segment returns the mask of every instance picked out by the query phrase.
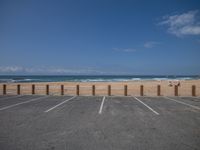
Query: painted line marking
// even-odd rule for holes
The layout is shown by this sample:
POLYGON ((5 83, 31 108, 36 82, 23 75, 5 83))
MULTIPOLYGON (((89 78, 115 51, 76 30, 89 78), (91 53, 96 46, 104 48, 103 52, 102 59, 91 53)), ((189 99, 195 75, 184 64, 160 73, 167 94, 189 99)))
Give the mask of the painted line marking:
POLYGON ((144 105, 150 110, 157 115, 159 115, 159 113, 157 112, 152 108, 139 99, 136 97, 134 97, 136 100, 144 105))
POLYGON ((195 100, 198 101, 200 100, 198 97, 181 97, 179 96, 181 99, 191 101, 195 100), (191 98, 192 98, 192 99, 191 100, 191 98))
POLYGON ((65 101, 62 102, 58 104, 47 110, 44 112, 46 113, 52 110, 65 103, 75 98, 76 97, 78 96, 74 96, 70 98, 65 100, 65 101))
POLYGON ((25 95, 15 95, 17 96, 6 97, 0 98, 0 100, 4 100, 14 98, 18 98, 23 96, 25 95))
POLYGON ((102 114, 102 111, 105 99, 105 96, 104 96, 101 103, 99 111, 99 114, 102 114))
POLYGON ((196 109, 200 110, 200 107, 195 106, 184 102, 182 102, 178 100, 167 97, 163 97, 166 99, 179 103, 193 108, 196 109))
POLYGON ((32 102, 38 100, 48 97, 49 96, 46 96, 42 97, 36 98, 26 101, 15 104, 7 106, 0 108, 0 112, 2 110, 4 110, 14 107, 24 104, 32 102))
MULTIPOLYGON (((200 99, 200 97, 188 96, 190 97, 182 96, 178 96, 183 99, 192 98, 195 99, 200 100, 199 97, 200 99)), ((188 99, 188 100, 189 100, 190 99, 188 99)))

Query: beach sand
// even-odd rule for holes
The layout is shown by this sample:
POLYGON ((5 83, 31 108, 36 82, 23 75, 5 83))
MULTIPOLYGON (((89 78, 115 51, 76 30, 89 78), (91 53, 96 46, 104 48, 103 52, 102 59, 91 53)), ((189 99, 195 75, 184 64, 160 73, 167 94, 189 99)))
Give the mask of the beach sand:
MULTIPOLYGON (((17 85, 20 84, 20 94, 24 95, 28 95, 32 94, 32 84, 36 85, 35 86, 35 94, 38 95, 45 95, 46 93, 46 85, 49 85, 49 95, 60 95, 61 93, 61 85, 64 85, 64 95, 76 95, 76 85, 79 85, 79 94, 82 95, 92 95, 92 85, 95 85, 95 95, 108 95, 108 85, 111 85, 111 95, 122 96, 124 95, 124 85, 127 85, 128 88, 127 93, 128 95, 139 96, 140 96, 140 86, 143 85, 143 92, 144 96, 157 96, 157 87, 159 84, 161 88, 160 92, 161 96, 174 96, 175 94, 175 87, 178 83, 178 81, 172 81, 172 85, 170 87, 169 85, 169 81, 165 80, 159 81, 150 81, 143 80, 139 81, 117 82, 44 82, 22 83, 1 83, 0 86, 0 95, 4 94, 3 93, 3 84, 6 84, 6 88, 8 96, 9 95, 16 95, 17 93, 17 85)), ((196 85, 196 96, 200 96, 200 80, 179 80, 180 84, 178 87, 178 96, 192 96, 192 85, 196 85)))

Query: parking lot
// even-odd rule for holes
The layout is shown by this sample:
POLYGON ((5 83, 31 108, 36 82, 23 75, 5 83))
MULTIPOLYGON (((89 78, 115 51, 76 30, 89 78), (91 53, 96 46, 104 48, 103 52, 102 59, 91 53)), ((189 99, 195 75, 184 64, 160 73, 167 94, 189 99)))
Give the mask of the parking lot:
POLYGON ((131 150, 135 149, 140 150, 196 150, 200 149, 200 97, 135 97, 129 96, 125 97, 111 96, 48 96, 30 95, 20 96, 0 96, 0 149, 3 150, 131 150))

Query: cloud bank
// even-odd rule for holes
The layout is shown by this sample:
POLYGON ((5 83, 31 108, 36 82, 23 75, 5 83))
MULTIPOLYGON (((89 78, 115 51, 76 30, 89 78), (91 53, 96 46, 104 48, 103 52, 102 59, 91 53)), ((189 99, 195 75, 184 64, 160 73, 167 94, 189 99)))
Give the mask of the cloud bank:
POLYGON ((125 66, 113 65, 112 65, 108 68, 104 67, 73 67, 75 68, 55 67, 46 66, 40 67, 31 67, 13 66, 0 66, 0 75, 114 75, 112 74, 125 75, 130 74, 130 69, 119 69, 124 67, 125 66))
POLYGON ((51 75, 58 75, 67 74, 71 75, 88 74, 102 74, 105 72, 101 71, 100 71, 90 67, 84 68, 69 68, 51 67, 31 67, 13 66, 0 66, 0 74, 32 74, 51 75))
POLYGON ((169 16, 169 15, 163 17, 162 20, 164 20, 160 22, 159 25, 166 25, 168 28, 168 32, 177 36, 177 37, 181 37, 187 35, 200 35, 200 26, 199 15, 198 17, 199 11, 197 10, 192 10, 194 11, 189 11, 185 13, 173 15, 169 16))

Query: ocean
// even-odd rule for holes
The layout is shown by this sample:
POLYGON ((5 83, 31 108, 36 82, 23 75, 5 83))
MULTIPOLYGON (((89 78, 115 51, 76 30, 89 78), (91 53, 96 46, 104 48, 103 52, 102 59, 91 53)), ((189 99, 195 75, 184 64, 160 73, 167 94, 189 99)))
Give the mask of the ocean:
POLYGON ((0 83, 9 83, 28 82, 65 82, 63 81, 72 82, 108 82, 113 81, 111 82, 130 81, 149 80, 158 80, 156 81, 165 80, 187 80, 200 79, 200 76, 195 75, 191 76, 177 76, 171 75, 167 76, 163 75, 162 76, 154 75, 94 75, 96 76, 88 75, 75 75, 65 76, 63 75, 47 76, 33 75, 35 76, 29 75, 18 76, 16 75, 1 75, 0 78, 0 83))

